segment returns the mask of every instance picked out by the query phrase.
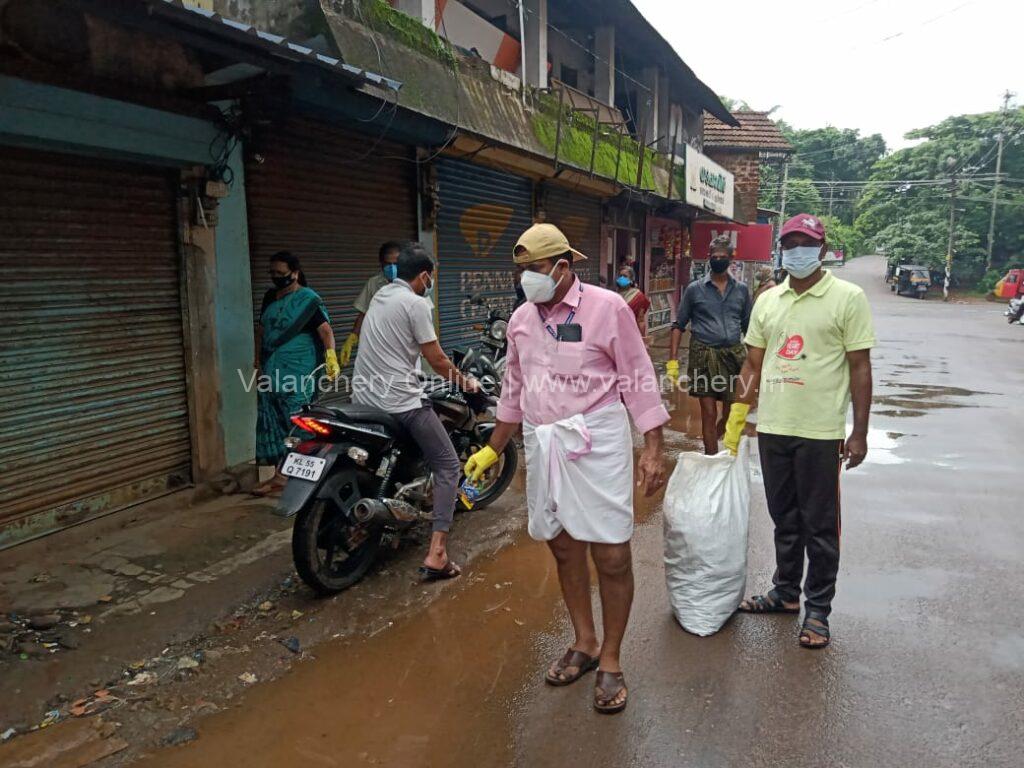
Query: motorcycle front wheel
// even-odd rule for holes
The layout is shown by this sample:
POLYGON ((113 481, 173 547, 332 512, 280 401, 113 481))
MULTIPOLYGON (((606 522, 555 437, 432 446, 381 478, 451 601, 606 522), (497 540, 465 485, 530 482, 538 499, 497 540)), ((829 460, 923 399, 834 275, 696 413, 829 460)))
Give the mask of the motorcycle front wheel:
POLYGON ((298 513, 293 529, 292 548, 295 567, 301 579, 320 595, 330 595, 344 590, 361 580, 377 556, 381 543, 381 531, 373 524, 353 524, 344 510, 338 510, 331 499, 315 499, 298 513))

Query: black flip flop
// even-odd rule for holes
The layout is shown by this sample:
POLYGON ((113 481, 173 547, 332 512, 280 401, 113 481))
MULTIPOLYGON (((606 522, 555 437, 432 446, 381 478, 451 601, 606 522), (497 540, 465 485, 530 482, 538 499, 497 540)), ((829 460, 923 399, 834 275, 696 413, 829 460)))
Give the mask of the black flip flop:
POLYGON ((437 569, 425 566, 420 566, 418 571, 422 577, 422 582, 426 583, 431 582, 451 579, 460 576, 462 572, 458 565, 449 560, 443 569, 437 569))
POLYGON ((784 606, 784 601, 773 591, 763 595, 755 595, 742 602, 753 604, 748 608, 743 607, 743 603, 736 609, 740 612, 758 614, 774 613, 797 614, 800 612, 800 607, 788 608, 784 606))

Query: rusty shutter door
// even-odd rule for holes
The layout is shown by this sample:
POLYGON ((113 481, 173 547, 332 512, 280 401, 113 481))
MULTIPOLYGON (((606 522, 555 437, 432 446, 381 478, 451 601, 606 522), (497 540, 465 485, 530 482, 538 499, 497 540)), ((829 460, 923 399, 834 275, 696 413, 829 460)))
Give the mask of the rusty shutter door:
POLYGON ((583 252, 589 258, 585 261, 577 263, 574 267, 581 280, 591 283, 597 283, 600 269, 602 205, 600 199, 589 197, 553 187, 547 187, 539 204, 544 208, 547 220, 561 229, 573 247, 583 252))
POLYGON ((264 139, 263 163, 246 163, 246 184, 254 303, 257 314, 264 295, 271 285, 267 275, 269 256, 285 249, 299 257, 310 287, 325 300, 339 348, 348 334, 356 315, 352 305, 369 276, 379 272, 378 251, 383 241, 415 239, 417 234, 415 165, 410 147, 383 141, 375 145, 374 138, 345 132, 313 121, 293 120, 282 131, 264 139))
POLYGON ((191 463, 174 184, 166 172, 153 168, 39 152, 0 148, 0 258, 4 275, 0 308, 0 478, 0 547, 94 517, 150 495, 189 484, 191 463))
POLYGON ((532 223, 532 183, 529 179, 460 160, 443 158, 437 162, 438 193, 440 206, 437 219, 440 337, 445 350, 475 342, 481 333, 472 328, 473 323, 484 321, 487 313, 485 309, 470 305, 469 295, 478 294, 509 311, 515 302, 513 249, 518 238, 532 223))

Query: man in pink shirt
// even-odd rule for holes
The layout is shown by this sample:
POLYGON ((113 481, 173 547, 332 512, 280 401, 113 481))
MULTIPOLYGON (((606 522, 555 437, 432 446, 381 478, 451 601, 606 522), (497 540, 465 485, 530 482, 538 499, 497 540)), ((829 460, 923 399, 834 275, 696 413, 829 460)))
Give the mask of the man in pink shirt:
POLYGON ((619 655, 634 592, 630 544, 633 528, 633 452, 627 409, 645 442, 636 479, 648 497, 664 484, 666 477, 661 428, 668 419, 655 373, 632 312, 620 295, 594 285, 584 285, 573 272, 572 263, 587 257, 573 249, 555 225, 537 223, 522 235, 514 250, 514 262, 525 269, 520 282, 528 300, 509 319, 507 365, 491 443, 468 459, 465 474, 474 480, 493 464, 521 422, 524 430, 530 535, 547 542, 556 560, 563 596, 575 630, 575 643, 548 669, 545 680, 556 687, 571 684, 596 667, 595 709, 605 713, 619 712, 626 707, 627 695, 619 655), (588 549, 598 572, 603 620, 603 642, 598 641, 591 602, 588 549))

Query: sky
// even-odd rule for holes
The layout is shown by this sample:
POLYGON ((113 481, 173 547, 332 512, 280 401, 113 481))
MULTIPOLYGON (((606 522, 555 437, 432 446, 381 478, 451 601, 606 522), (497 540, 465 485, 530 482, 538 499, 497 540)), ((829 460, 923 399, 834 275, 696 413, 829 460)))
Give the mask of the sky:
POLYGON ((779 105, 774 115, 801 129, 826 126, 860 129, 862 134, 881 133, 890 148, 899 148, 914 143, 902 137, 907 131, 937 123, 950 115, 998 110, 1006 88, 1019 94, 1011 103, 1024 104, 1024 0, 724 0, 693 2, 682 0, 632 0, 703 81, 718 94, 745 101, 754 109, 768 110, 779 105))

